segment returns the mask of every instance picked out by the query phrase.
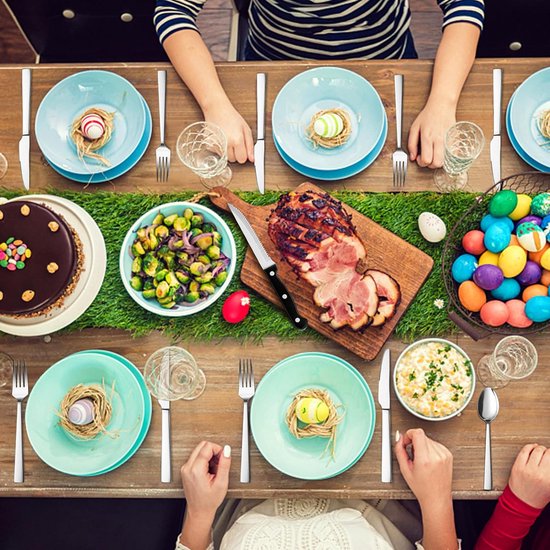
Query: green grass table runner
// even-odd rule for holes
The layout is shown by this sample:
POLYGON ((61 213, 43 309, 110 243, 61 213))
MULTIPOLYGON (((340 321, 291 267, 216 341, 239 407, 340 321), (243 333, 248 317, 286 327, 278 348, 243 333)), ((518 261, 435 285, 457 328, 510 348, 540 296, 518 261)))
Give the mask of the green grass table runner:
MULTIPOLYGON (((73 201, 88 211, 98 224, 105 239, 107 250, 107 269, 105 279, 99 294, 88 310, 64 331, 73 331, 88 328, 111 328, 127 330, 138 336, 158 329, 178 339, 208 340, 229 337, 244 339, 260 339, 267 336, 276 336, 281 339, 288 340, 306 335, 311 338, 323 339, 321 335, 309 328, 305 333, 296 331, 288 321, 285 314, 242 284, 239 276, 247 244, 230 215, 220 212, 229 225, 235 237, 238 259, 234 278, 224 296, 204 311, 190 317, 168 318, 157 316, 144 310, 129 297, 123 286, 118 269, 120 247, 127 232, 135 221, 149 209, 167 202, 188 200, 195 194, 191 192, 158 195, 150 194, 103 192, 92 193, 52 191, 51 193, 73 201), (221 315, 221 308, 225 297, 234 291, 245 287, 251 294, 251 308, 249 316, 240 324, 232 325, 225 322, 221 315)), ((444 243, 432 244, 425 241, 418 230, 417 217, 424 211, 434 212, 444 220, 449 231, 467 209, 472 205, 476 195, 469 193, 440 194, 429 192, 399 193, 366 193, 341 191, 332 193, 336 197, 402 238, 429 254, 434 260, 434 269, 396 328, 396 335, 409 342, 420 337, 445 335, 457 331, 447 317, 447 298, 441 273, 441 257, 444 243), (444 300, 444 306, 441 310, 434 304, 434 300, 444 300)), ((255 205, 266 205, 276 202, 280 192, 268 192, 264 195, 251 192, 238 193, 243 200, 255 205)), ((11 198, 21 195, 13 191, 0 190, 0 196, 11 198)), ((201 203, 211 206, 207 198, 201 203)))

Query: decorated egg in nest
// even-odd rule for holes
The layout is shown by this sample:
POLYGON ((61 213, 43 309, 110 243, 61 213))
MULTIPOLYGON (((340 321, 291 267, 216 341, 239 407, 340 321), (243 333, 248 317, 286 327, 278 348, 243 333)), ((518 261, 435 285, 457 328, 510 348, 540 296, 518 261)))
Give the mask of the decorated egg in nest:
POLYGON ((103 119, 99 116, 95 114, 88 114, 82 118, 80 128, 83 135, 90 140, 94 140, 98 139, 102 137, 105 131, 105 123, 103 119))
POLYGON ((325 113, 316 118, 313 127, 314 132, 319 136, 326 138, 332 138, 337 136, 343 131, 344 125, 343 119, 336 113, 328 112, 330 113, 325 113))
POLYGON ((525 222, 518 226, 516 231, 516 235, 520 245, 526 250, 530 252, 537 252, 543 249, 546 244, 546 235, 539 225, 532 222, 525 222))
POLYGON ((330 412, 328 406, 320 399, 312 397, 305 397, 300 399, 296 405, 296 417, 302 422, 306 424, 315 424, 324 422, 328 417, 330 412))
POLYGON ((531 210, 533 214, 542 218, 550 214, 550 193, 542 193, 535 196, 532 201, 531 206, 531 210))

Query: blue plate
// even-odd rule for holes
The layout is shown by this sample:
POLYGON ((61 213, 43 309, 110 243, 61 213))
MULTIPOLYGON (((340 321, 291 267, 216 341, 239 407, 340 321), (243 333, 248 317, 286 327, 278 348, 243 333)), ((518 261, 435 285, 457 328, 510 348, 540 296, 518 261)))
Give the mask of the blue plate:
POLYGON ((528 157, 543 167, 545 172, 550 171, 550 141, 545 139, 540 133, 537 126, 537 117, 542 111, 550 109, 550 66, 537 72, 526 79, 515 91, 509 103, 509 114, 511 133, 515 140, 528 157), (540 146, 546 143, 546 147, 540 146))
POLYGON ((385 112, 384 119, 383 131, 379 141, 368 155, 363 159, 357 163, 349 167, 338 170, 316 170, 299 164, 289 157, 282 149, 273 135, 275 146, 282 159, 292 168, 299 173, 309 178, 320 180, 331 181, 345 179, 353 176, 364 170, 374 162, 384 147, 387 135, 387 122, 385 112))
POLYGON ((88 177, 93 173, 105 171, 105 166, 96 159, 85 158, 85 162, 78 158, 76 148, 69 135, 72 122, 88 108, 98 107, 115 113, 114 123, 115 127, 110 140, 100 151, 112 164, 112 168, 116 167, 126 160, 136 148, 141 140, 146 124, 146 110, 141 96, 132 84, 122 77, 112 72, 96 70, 78 72, 62 80, 46 94, 37 111, 35 123, 35 132, 38 143, 45 157, 63 170, 88 177))
POLYGON ((529 156, 523 149, 518 142, 515 137, 511 125, 510 118, 510 114, 511 106, 513 102, 515 94, 513 94, 509 102, 508 107, 506 111, 506 125, 508 136, 513 147, 517 153, 525 162, 541 172, 550 173, 550 166, 545 166, 529 156))
POLYGON ((57 172, 68 179, 86 184, 93 183, 102 183, 110 181, 124 174, 134 167, 146 151, 150 141, 152 133, 152 117, 147 103, 143 100, 146 113, 146 120, 144 130, 140 140, 137 146, 130 156, 123 162, 117 166, 106 171, 93 174, 85 174, 87 175, 76 174, 67 171, 54 164, 50 159, 46 158, 51 167, 57 172))
POLYGON ((384 131, 385 111, 381 100, 375 89, 366 79, 351 71, 336 67, 318 67, 304 72, 294 77, 281 89, 274 102, 272 116, 272 129, 274 137, 285 154, 300 165, 315 170, 339 170, 355 165, 367 156, 379 142, 384 131), (339 107, 346 110, 351 118, 352 132, 347 142, 341 146, 333 149, 315 148, 306 135, 306 128, 317 111, 339 107))

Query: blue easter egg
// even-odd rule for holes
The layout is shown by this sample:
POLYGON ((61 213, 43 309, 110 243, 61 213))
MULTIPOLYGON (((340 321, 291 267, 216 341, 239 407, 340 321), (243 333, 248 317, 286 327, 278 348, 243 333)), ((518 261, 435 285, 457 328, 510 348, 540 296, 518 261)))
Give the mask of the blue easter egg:
POLYGON ((484 242, 486 248, 492 252, 498 253, 505 249, 509 245, 511 238, 511 231, 506 223, 499 221, 489 226, 489 227, 485 233, 484 242))
POLYGON ((508 217, 495 217, 490 214, 486 214, 482 219, 480 225, 482 231, 486 232, 489 227, 495 223, 499 222, 504 223, 510 228, 510 232, 512 232, 514 228, 514 222, 508 217))
POLYGON ((548 215, 543 218, 541 223, 541 227, 544 231, 548 231, 546 234, 546 239, 549 243, 550 241, 550 215, 548 215))
POLYGON ((550 320, 550 297, 546 296, 535 296, 527 301, 525 308, 525 313, 528 318, 535 322, 545 322, 550 320))
POLYGON ((453 278, 457 283, 461 283, 468 280, 472 278, 473 274, 478 266, 476 257, 470 254, 463 254, 457 257, 453 263, 451 272, 453 278))
POLYGON ((521 290, 521 286, 515 279, 511 278, 505 278, 501 284, 495 289, 491 291, 491 295, 498 300, 504 301, 505 302, 512 299, 516 298, 520 294, 521 290))

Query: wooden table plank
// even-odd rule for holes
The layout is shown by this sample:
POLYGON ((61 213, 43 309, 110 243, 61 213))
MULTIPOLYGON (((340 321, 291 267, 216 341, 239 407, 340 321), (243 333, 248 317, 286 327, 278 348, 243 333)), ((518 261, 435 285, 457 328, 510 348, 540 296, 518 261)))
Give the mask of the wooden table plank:
MULTIPOLYGON (((177 189, 203 189, 196 177, 180 163, 175 152, 175 144, 179 133, 185 126, 202 118, 200 111, 191 95, 170 66, 159 64, 113 64, 109 65, 38 65, 33 67, 32 104, 32 122, 41 100, 50 88, 61 79, 79 70, 98 68, 115 71, 130 80, 144 96, 152 110, 154 125, 151 145, 140 163, 131 172, 114 181, 114 188, 119 191, 168 192, 177 189), (174 154, 169 181, 162 184, 155 181, 154 150, 159 141, 156 72, 159 67, 168 69, 167 142, 174 154)), ((386 108, 389 121, 388 140, 378 160, 366 171, 342 182, 322 183, 326 189, 341 189, 377 191, 392 191, 391 154, 395 147, 393 74, 401 73, 405 76, 404 109, 404 130, 408 129, 427 99, 433 63, 429 60, 404 60, 400 61, 364 61, 338 62, 339 66, 352 69, 370 80, 379 93, 386 108)), ((217 65, 221 80, 229 96, 251 127, 255 129, 255 74, 261 71, 267 73, 267 104, 266 189, 291 189, 306 179, 286 166, 276 152, 271 137, 271 109, 277 93, 290 78, 302 71, 322 64, 313 62, 249 62, 245 63, 221 63, 217 65)), ((484 190, 492 184, 488 144, 492 131, 492 67, 502 67, 504 72, 503 103, 505 107, 516 86, 533 72, 550 64, 547 58, 533 59, 485 59, 477 61, 468 79, 458 107, 457 119, 474 121, 481 126, 487 139, 486 147, 470 172, 471 189, 484 190)), ((18 189, 22 187, 17 148, 21 130, 20 65, 0 65, 0 78, 4 92, 0 120, 0 150, 9 158, 9 172, 0 185, 18 189)), ((36 191, 52 187, 77 190, 83 186, 66 180, 45 165, 33 135, 31 142, 31 190, 36 191)), ((412 165, 408 172, 406 191, 433 189, 432 171, 412 165)), ((524 171, 528 168, 512 149, 508 139, 504 136, 502 148, 502 172, 504 176, 524 171)), ((256 190, 253 165, 234 166, 233 189, 256 190)), ((93 189, 111 189, 111 185, 97 185, 93 189)))
MULTIPOLYGON (((365 362, 335 344, 301 340, 283 345, 272 337, 259 345, 252 342, 243 344, 230 340, 212 343, 194 342, 185 344, 206 374, 207 388, 202 397, 193 402, 177 401, 172 406, 172 445, 173 483, 160 484, 160 409, 154 402, 151 430, 141 448, 129 462, 111 473, 95 478, 77 478, 58 473, 40 461, 33 451, 25 434, 25 483, 15 485, 12 480, 15 421, 15 403, 6 387, 0 389, 0 496, 157 497, 182 497, 178 470, 198 441, 206 439, 233 446, 229 496, 251 498, 318 496, 340 498, 412 498, 393 460, 394 480, 392 484, 381 484, 380 479, 380 414, 377 406, 377 424, 372 443, 362 459, 345 474, 329 480, 310 482, 293 479, 276 471, 260 455, 253 442, 251 446, 251 484, 239 484, 240 442, 242 403, 237 394, 238 358, 250 357, 253 361, 257 381, 276 362, 292 354, 310 350, 334 353, 355 365, 365 377, 376 399, 379 362, 365 362)), ((437 423, 418 420, 406 412, 392 396, 392 429, 401 431, 418 426, 450 448, 454 455, 454 497, 459 498, 495 498, 506 483, 511 465, 519 448, 530 441, 550 446, 550 436, 542 419, 550 415, 550 408, 545 381, 549 375, 550 351, 543 335, 531 337, 539 351, 539 368, 530 378, 499 390, 500 414, 493 424, 493 467, 495 491, 482 492, 483 474, 484 426, 478 418, 476 404, 480 389, 479 385, 471 403, 461 417, 437 423)), ((134 341, 124 332, 104 329, 54 336, 48 344, 41 338, 24 339, 11 337, 2 337, 2 348, 28 363, 31 387, 45 369, 66 355, 80 350, 100 347, 124 354, 141 369, 152 351, 166 344, 166 339, 158 333, 134 341)), ((493 348, 499 338, 495 336, 477 343, 466 337, 454 338, 469 353, 474 363, 493 348)), ((390 345, 394 360, 406 344, 393 340, 390 345)))

